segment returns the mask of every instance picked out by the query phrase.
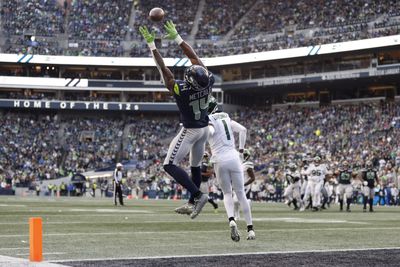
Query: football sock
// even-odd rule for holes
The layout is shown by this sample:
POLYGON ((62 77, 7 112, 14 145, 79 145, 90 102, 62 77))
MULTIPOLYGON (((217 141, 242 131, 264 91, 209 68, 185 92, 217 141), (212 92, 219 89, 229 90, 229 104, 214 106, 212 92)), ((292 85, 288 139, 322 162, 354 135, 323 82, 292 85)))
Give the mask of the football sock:
POLYGON ((371 210, 373 207, 373 199, 371 198, 369 200, 369 204, 371 210))
POLYGON ((252 230, 254 230, 253 227, 253 225, 247 225, 247 230, 248 232, 252 230))
POLYGON ((234 217, 230 217, 228 218, 229 222, 234 221, 235 221, 234 217))
POLYGON ((214 209, 217 209, 218 207, 218 206, 211 197, 210 199, 209 197, 208 202, 213 205, 214 209))
MULTIPOLYGON (((200 167, 191 167, 192 180, 195 185, 199 188, 201 183, 201 171, 200 167)), ((194 203, 194 196, 192 193, 191 195, 188 202, 192 204, 194 203)))
POLYGON ((187 189, 194 197, 198 197, 201 193, 197 186, 195 185, 189 177, 187 173, 181 168, 177 166, 172 164, 167 164, 169 165, 164 165, 164 170, 170 175, 181 185, 187 189))
POLYGON ((364 208, 365 210, 367 205, 368 199, 368 197, 364 197, 364 202, 363 200, 364 208))
POLYGON ((339 200, 340 206, 341 211, 343 208, 343 200, 341 199, 339 200))
POLYGON ((347 198, 347 209, 350 209, 350 207, 352 200, 351 198, 347 198))
POLYGON ((294 206, 297 210, 298 207, 296 198, 295 200, 294 198, 292 202, 294 206))

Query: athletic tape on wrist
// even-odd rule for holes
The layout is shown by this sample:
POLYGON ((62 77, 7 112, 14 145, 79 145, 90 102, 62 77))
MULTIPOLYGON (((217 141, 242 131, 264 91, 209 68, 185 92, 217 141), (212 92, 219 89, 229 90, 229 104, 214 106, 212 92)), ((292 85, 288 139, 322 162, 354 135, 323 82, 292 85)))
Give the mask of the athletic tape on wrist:
POLYGON ((149 43, 148 44, 149 49, 150 47, 150 50, 155 50, 156 48, 155 42, 154 41, 149 43))
POLYGON ((176 38, 174 40, 179 46, 183 41, 183 40, 179 34, 178 34, 176 38))

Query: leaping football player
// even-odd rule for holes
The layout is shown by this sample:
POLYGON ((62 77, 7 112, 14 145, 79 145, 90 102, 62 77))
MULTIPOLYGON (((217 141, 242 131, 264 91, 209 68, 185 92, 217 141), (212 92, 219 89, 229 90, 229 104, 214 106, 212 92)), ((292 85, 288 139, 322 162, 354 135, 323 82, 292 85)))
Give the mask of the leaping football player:
POLYGON ((218 107, 214 98, 211 98, 209 110, 210 128, 209 142, 212 154, 211 160, 214 164, 215 173, 224 196, 224 203, 228 218, 231 232, 231 239, 236 242, 240 241, 240 236, 234 216, 234 203, 232 195, 232 189, 234 190, 242 208, 245 220, 247 224, 247 240, 251 240, 255 239, 255 233, 253 228, 251 210, 245 194, 244 185, 244 176, 239 154, 236 150, 234 137, 233 133, 239 133, 239 150, 243 152, 246 138, 246 128, 238 123, 230 119, 229 114, 222 112, 218 112, 218 107))
POLYGON ((289 203, 293 203, 294 207, 294 210, 298 210, 303 207, 302 206, 301 195, 300 189, 301 191, 300 179, 301 181, 301 176, 300 172, 297 171, 297 167, 295 163, 290 163, 288 167, 288 170, 285 175, 288 186, 285 190, 284 194, 284 198, 286 198, 288 202, 289 203))
POLYGON ((197 217, 208 200, 208 195, 201 192, 199 188, 201 181, 201 175, 200 164, 204 153, 205 145, 208 135, 208 104, 214 82, 214 78, 212 73, 208 71, 191 46, 181 38, 171 20, 165 24, 166 38, 175 41, 189 59, 193 65, 187 68, 184 73, 184 80, 176 80, 170 69, 166 66, 162 57, 155 44, 155 32, 149 32, 146 26, 142 26, 138 29, 146 41, 165 85, 170 92, 174 97, 180 113, 181 122, 183 126, 178 134, 172 141, 169 147, 167 155, 164 162, 164 170, 191 193, 191 197, 189 203, 193 204, 193 210, 189 216, 193 219, 197 217), (179 165, 189 152, 192 180, 189 176, 179 165))

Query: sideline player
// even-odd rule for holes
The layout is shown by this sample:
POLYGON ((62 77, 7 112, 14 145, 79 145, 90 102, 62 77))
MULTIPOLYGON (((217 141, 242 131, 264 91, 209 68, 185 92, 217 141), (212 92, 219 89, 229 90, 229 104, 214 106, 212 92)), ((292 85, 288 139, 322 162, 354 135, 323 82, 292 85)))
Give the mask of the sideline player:
POLYGON ((232 195, 232 187, 235 192, 238 199, 243 210, 244 217, 247 224, 247 240, 251 240, 255 239, 255 233, 253 228, 251 211, 250 206, 245 195, 244 186, 244 176, 239 155, 235 148, 234 132, 239 133, 239 150, 243 152, 246 138, 246 128, 231 119, 227 113, 222 112, 218 112, 217 103, 213 97, 210 102, 209 112, 210 124, 210 133, 208 141, 210 145, 212 154, 211 160, 214 164, 216 176, 224 195, 224 203, 228 218, 231 231, 231 239, 236 242, 240 241, 240 236, 234 216, 234 203, 232 195))
MULTIPOLYGON (((250 160, 251 156, 250 152, 248 149, 244 149, 242 154, 243 158, 243 162, 242 164, 243 168, 244 176, 247 179, 244 184, 246 197, 248 202, 251 208, 251 198, 250 200, 251 185, 255 180, 254 165, 252 161, 250 160)), ((235 193, 233 197, 234 201, 234 216, 237 220, 240 219, 240 203, 235 193)))
POLYGON ((214 173, 214 171, 210 162, 209 156, 207 152, 205 152, 203 158, 203 160, 201 164, 201 182, 200 189, 204 194, 208 194, 208 202, 213 206, 215 214, 216 213, 218 212, 218 205, 210 195, 209 188, 209 182, 212 177, 214 173))
POLYGON ((116 169, 115 169, 113 174, 114 182, 114 205, 117 206, 117 196, 118 194, 118 199, 121 206, 125 205, 124 204, 123 202, 122 185, 122 180, 123 174, 122 170, 123 166, 121 163, 117 163, 116 165, 116 169))
POLYGON ((350 207, 352 200, 353 192, 352 179, 357 175, 350 170, 349 162, 345 161, 344 161, 342 165, 342 168, 335 173, 336 176, 337 174, 338 185, 337 189, 337 193, 339 197, 340 209, 340 211, 344 211, 343 210, 344 197, 346 197, 346 202, 347 206, 346 210, 347 212, 351 212, 350 207))
POLYGON ((379 181, 378 177, 377 172, 373 167, 373 165, 371 161, 367 161, 365 167, 365 169, 361 171, 361 178, 363 182, 364 187, 363 188, 363 192, 364 198, 363 202, 364 206, 363 208, 363 212, 366 212, 367 208, 367 203, 369 203, 369 211, 373 213, 373 202, 375 194, 375 183, 379 185, 379 181))
POLYGON ((296 165, 294 163, 290 163, 288 167, 289 167, 289 169, 286 173, 285 175, 288 186, 285 190, 284 195, 288 203, 293 203, 294 207, 294 210, 299 210, 299 205, 301 209, 302 207, 301 194, 300 195, 301 186, 300 184, 301 176, 297 169, 296 165))
POLYGON ((308 176, 308 183, 306 191, 306 195, 307 195, 307 191, 311 193, 313 211, 319 211, 321 206, 321 191, 323 184, 328 172, 325 164, 321 164, 321 158, 318 156, 316 156, 313 161, 313 162, 308 168, 305 174, 308 176))
POLYGON ((150 33, 145 26, 139 28, 151 51, 154 60, 166 87, 174 97, 180 113, 181 121, 183 126, 178 134, 172 141, 169 147, 167 155, 164 162, 164 170, 191 193, 191 198, 189 202, 194 205, 193 210, 189 216, 193 219, 199 214, 208 200, 208 195, 201 192, 199 188, 201 181, 201 174, 200 165, 203 155, 208 133, 208 116, 207 111, 214 81, 212 73, 208 71, 191 46, 182 39, 178 33, 172 21, 168 21, 165 25, 165 29, 167 33, 166 38, 173 40, 179 45, 183 52, 189 59, 193 65, 186 69, 184 75, 184 80, 175 80, 174 75, 165 64, 161 55, 157 49, 155 43, 155 32, 150 33), (191 180, 189 175, 178 165, 190 152, 191 180))

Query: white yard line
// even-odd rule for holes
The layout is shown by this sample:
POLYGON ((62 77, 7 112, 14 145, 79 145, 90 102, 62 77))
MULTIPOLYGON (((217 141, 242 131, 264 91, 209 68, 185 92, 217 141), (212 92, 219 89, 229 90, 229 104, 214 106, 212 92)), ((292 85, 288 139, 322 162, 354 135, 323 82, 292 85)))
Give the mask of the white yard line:
POLYGON ((140 257, 118 258, 109 258, 87 259, 83 259, 79 260, 75 259, 67 260, 61 260, 51 261, 58 263, 68 262, 91 261, 101 261, 124 260, 130 260, 153 259, 161 259, 182 258, 193 257, 197 258, 198 257, 216 257, 227 256, 262 255, 287 254, 310 253, 316 253, 339 252, 343 252, 366 251, 373 251, 393 249, 400 249, 400 247, 388 247, 384 248, 370 248, 348 249, 336 249, 314 250, 288 251, 274 251, 268 252, 264 251, 260 252, 231 253, 212 254, 190 255, 180 255, 158 256, 140 257))
MULTIPOLYGON (((173 235, 175 234, 180 235, 184 234, 185 235, 194 233, 225 233, 225 230, 204 230, 198 231, 195 230, 191 231, 153 231, 121 232, 109 232, 87 233, 88 232, 80 233, 75 232, 73 233, 53 233, 43 234, 43 236, 97 236, 118 235, 126 235, 159 234, 173 235)), ((256 229, 256 232, 291 232, 324 231, 355 231, 378 230, 400 230, 400 227, 358 227, 354 228, 346 227, 337 227, 335 228, 323 228, 319 229, 309 228, 302 228, 280 229, 256 229)), ((5 237, 28 237, 28 234, 7 234, 3 235, 0 235, 0 238, 5 237)))
MULTIPOLYGON (((66 254, 68 253, 62 252, 45 252, 41 254, 46 255, 61 255, 66 254)), ((18 253, 14 255, 23 256, 28 256, 31 254, 27 253, 18 253)))
POLYGON ((55 263, 45 262, 47 261, 41 262, 31 262, 27 259, 18 258, 0 255, 0 266, 15 267, 61 267, 65 267, 67 266, 55 263))
POLYGON ((27 250, 30 248, 28 247, 14 247, 12 248, 0 248, 0 252, 2 250, 27 250))

